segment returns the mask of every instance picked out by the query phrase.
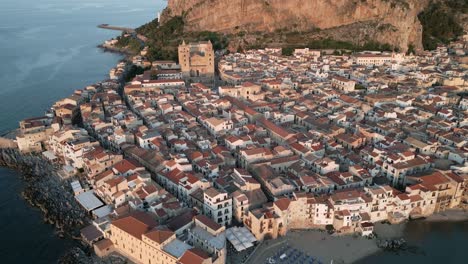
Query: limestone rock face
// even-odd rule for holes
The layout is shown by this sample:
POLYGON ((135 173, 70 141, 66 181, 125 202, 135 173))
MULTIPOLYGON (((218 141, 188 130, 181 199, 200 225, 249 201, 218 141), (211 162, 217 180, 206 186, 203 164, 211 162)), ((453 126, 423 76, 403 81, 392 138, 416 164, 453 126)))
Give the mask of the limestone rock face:
POLYGON ((373 31, 368 35, 365 28, 360 31, 358 35, 362 35, 368 40, 372 40, 390 44, 406 50, 409 44, 413 44, 417 48, 421 48, 422 27, 417 16, 428 4, 429 0, 168 0, 168 6, 163 15, 162 22, 172 16, 185 16, 185 30, 192 31, 200 31, 204 30, 229 33, 244 30, 248 32, 270 32, 280 29, 307 31, 317 29, 326 30, 340 28, 353 27, 354 33, 357 25, 373 25, 373 31))

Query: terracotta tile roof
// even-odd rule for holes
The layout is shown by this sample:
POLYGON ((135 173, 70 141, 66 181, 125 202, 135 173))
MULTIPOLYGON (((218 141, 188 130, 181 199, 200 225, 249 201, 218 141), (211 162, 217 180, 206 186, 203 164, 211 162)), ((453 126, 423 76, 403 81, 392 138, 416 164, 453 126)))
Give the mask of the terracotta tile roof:
POLYGON ((402 194, 398 194, 397 197, 401 200, 407 200, 411 198, 405 193, 400 193, 402 194))
POLYGON ((197 214, 195 210, 192 210, 188 211, 171 219, 167 224, 167 226, 170 230, 175 231, 176 231, 181 228, 192 222, 193 219, 196 215, 197 214))
POLYGON ((423 200, 421 196, 419 195, 412 195, 414 196, 409 196, 411 202, 415 202, 423 200))
POLYGON ((210 228, 215 231, 216 231, 223 227, 222 226, 215 222, 211 219, 204 215, 198 215, 193 218, 199 221, 210 228))
POLYGON ((287 198, 281 198, 274 202, 275 205, 282 211, 284 211, 288 209, 290 204, 290 200, 287 198))
POLYGON ((147 213, 139 212, 119 219, 112 222, 112 225, 129 234, 138 239, 141 239, 141 236, 149 231, 158 225, 156 221, 151 218, 147 213))
POLYGON ((127 160, 123 160, 114 165, 115 170, 116 170, 120 173, 124 173, 129 171, 130 170, 135 170, 136 168, 136 166, 127 160))
POLYGON ((443 174, 439 172, 438 172, 433 173, 433 174, 421 177, 420 180, 422 181, 423 185, 435 185, 448 183, 449 181, 443 174))
POLYGON ((270 130, 271 133, 274 133, 285 139, 293 135, 283 128, 264 118, 262 118, 258 121, 267 129, 270 130))
POLYGON ((126 180, 124 177, 120 176, 113 178, 105 182, 105 183, 109 185, 109 187, 114 187, 126 180))
POLYGON ((175 234, 175 233, 171 231, 166 229, 167 230, 154 230, 145 234, 146 237, 159 244, 161 244, 163 243, 175 234))
POLYGON ((201 250, 199 249, 193 248, 186 251, 185 252, 182 256, 179 261, 180 264, 200 264, 204 263, 204 261, 210 258, 208 254, 201 250))
POLYGON ((213 198, 218 195, 220 194, 220 192, 214 188, 212 187, 207 189, 203 192, 206 194, 210 197, 213 198))
POLYGON ((351 189, 353 190, 344 190, 335 192, 331 197, 332 200, 336 201, 340 201, 350 199, 354 199, 362 196, 361 195, 357 190, 351 189))

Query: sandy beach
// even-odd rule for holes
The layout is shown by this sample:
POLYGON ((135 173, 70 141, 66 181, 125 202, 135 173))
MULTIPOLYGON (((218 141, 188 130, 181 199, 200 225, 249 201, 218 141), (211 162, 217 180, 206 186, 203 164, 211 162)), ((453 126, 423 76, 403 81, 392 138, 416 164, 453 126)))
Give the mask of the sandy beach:
POLYGON ((337 263, 351 263, 363 257, 374 253, 379 250, 374 240, 369 239, 354 235, 338 236, 332 236, 325 232, 315 231, 299 231, 297 232, 292 232, 287 236, 290 236, 291 245, 309 254, 317 257, 321 261, 325 263, 330 263, 332 260, 337 263))
MULTIPOLYGON (((377 239, 369 239, 356 235, 347 235, 343 236, 331 235, 324 231, 313 230, 295 231, 291 231, 284 237, 273 240, 263 242, 256 250, 247 263, 254 264, 266 263, 268 258, 275 254, 280 249, 286 245, 293 247, 319 259, 322 263, 331 263, 332 259, 334 263, 351 263, 380 251, 376 243, 378 239, 397 239, 403 237, 406 224, 404 223, 395 225, 375 223, 374 231, 377 235, 377 239)), ((453 209, 438 213, 426 218, 417 221, 429 221, 433 222, 440 221, 468 221, 468 210, 466 209, 453 209)))
POLYGON ((459 208, 461 209, 450 209, 443 212, 440 212, 432 215, 426 218, 425 221, 439 222, 442 221, 468 221, 468 208, 463 208, 465 209, 459 208))
POLYGON ((291 231, 286 237, 282 237, 276 240, 265 241, 256 251, 247 263, 253 264, 266 263, 268 257, 270 257, 278 251, 283 246, 288 245, 304 252, 307 254, 315 257, 324 263, 330 263, 332 260, 336 263, 351 263, 359 259, 376 252, 379 250, 374 240, 371 240, 356 236, 332 236, 325 232, 317 231, 291 231))
MULTIPOLYGON (((309 231, 290 231, 286 237, 282 237, 276 240, 265 241, 256 251, 247 263, 252 264, 266 263, 267 258, 273 255, 283 246, 288 245, 293 247, 319 259, 322 263, 329 263, 333 260, 334 263, 352 263, 367 256, 375 253, 380 250, 376 243, 377 239, 369 239, 356 235, 331 235, 324 231, 319 231, 311 230, 309 231)), ((402 236, 405 226, 404 224, 394 225, 376 223, 375 230, 378 238, 399 238, 402 236)))

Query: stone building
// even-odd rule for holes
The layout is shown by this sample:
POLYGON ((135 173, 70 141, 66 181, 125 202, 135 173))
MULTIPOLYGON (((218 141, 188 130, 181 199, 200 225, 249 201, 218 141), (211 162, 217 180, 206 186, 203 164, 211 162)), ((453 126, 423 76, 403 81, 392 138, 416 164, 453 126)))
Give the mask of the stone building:
POLYGON ((212 77, 214 74, 214 52, 212 44, 210 41, 208 41, 186 44, 184 40, 183 42, 178 48, 178 53, 179 61, 181 68, 182 74, 184 78, 197 77, 212 77))
POLYGON ((56 129, 52 128, 55 127, 51 125, 52 119, 46 116, 41 117, 26 119, 20 122, 20 127, 19 132, 16 138, 19 150, 23 153, 40 152, 44 150, 44 144, 57 128, 57 124, 55 124, 56 129))

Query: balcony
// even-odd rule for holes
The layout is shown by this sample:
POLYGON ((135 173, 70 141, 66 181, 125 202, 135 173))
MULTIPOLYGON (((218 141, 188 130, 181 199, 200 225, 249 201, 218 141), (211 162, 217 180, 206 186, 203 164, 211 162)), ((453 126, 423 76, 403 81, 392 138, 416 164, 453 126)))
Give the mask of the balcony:
POLYGON ((437 201, 438 203, 443 202, 447 202, 451 200, 452 198, 452 197, 448 195, 443 195, 445 196, 439 196, 437 199, 437 201))

